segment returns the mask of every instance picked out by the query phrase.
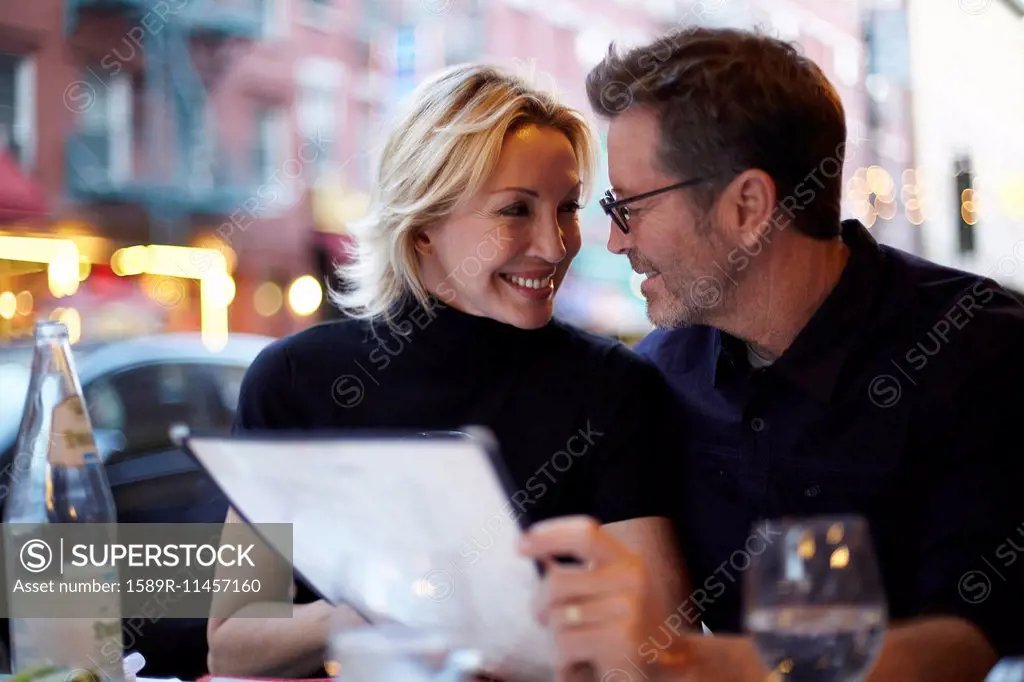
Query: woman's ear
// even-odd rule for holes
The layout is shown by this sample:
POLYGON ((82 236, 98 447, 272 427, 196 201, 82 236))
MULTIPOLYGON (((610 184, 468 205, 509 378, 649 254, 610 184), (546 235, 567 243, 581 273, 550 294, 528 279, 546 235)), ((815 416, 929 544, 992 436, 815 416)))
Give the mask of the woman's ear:
POLYGON ((414 237, 414 247, 419 254, 424 255, 429 255, 432 250, 432 246, 430 238, 426 230, 419 230, 414 237))

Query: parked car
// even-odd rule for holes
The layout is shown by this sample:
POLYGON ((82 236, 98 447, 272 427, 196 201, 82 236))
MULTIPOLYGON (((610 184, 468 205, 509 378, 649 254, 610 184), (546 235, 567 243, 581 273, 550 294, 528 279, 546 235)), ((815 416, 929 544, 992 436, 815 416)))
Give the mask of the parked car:
MULTIPOLYGON (((228 430, 234 417, 241 379, 255 357, 273 338, 234 334, 221 352, 210 352, 202 343, 199 334, 168 334, 112 343, 79 353, 77 345, 73 349, 81 385, 97 439, 98 453, 105 463, 120 523, 220 523, 224 518, 228 504, 216 486, 185 453, 175 447, 168 436, 171 425, 182 423, 201 431, 228 430)), ((141 652, 146 660, 144 676, 196 679, 207 672, 206 618, 134 621, 124 620, 125 649, 141 652)), ((16 440, 28 385, 31 354, 10 352, 0 355, 0 502, 4 503, 14 470, 16 440)), ((10 644, 7 622, 0 627, 5 645, 10 644)))

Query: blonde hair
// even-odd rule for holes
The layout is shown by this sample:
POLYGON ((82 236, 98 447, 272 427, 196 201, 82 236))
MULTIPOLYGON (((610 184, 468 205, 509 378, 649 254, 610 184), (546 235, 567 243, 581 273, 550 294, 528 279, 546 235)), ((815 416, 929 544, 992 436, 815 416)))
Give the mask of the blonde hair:
POLYGON ((506 134, 521 126, 532 124, 558 129, 568 137, 578 161, 584 188, 589 189, 594 170, 595 147, 590 127, 581 113, 556 101, 554 97, 527 84, 525 80, 491 65, 471 64, 451 67, 422 82, 405 102, 392 127, 382 151, 367 217, 349 226, 354 238, 350 261, 335 268, 345 290, 329 292, 331 300, 348 316, 361 319, 390 318, 394 309, 411 293, 423 307, 430 308, 429 295, 421 284, 414 238, 421 229, 446 218, 465 200, 477 193, 497 164, 506 134))

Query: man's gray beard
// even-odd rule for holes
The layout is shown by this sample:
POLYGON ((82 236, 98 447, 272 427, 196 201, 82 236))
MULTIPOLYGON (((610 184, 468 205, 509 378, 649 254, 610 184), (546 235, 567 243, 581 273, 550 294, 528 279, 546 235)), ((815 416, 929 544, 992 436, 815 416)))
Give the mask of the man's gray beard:
MULTIPOLYGON (((726 245, 715 230, 710 215, 704 214, 699 220, 696 232, 715 243, 722 258, 716 257, 714 263, 725 262, 726 266, 713 267, 710 273, 676 282, 671 280, 665 272, 660 273, 665 281, 666 298, 660 302, 658 314, 654 314, 649 301, 647 307, 648 319, 658 328, 672 328, 696 325, 713 325, 715 320, 721 319, 734 304, 734 294, 743 270, 724 256, 735 250, 735 245, 726 245)), ((634 268, 645 270, 646 259, 631 259, 634 268)))
POLYGON ((720 270, 714 275, 707 275, 683 282, 671 282, 666 278, 666 298, 659 301, 658 312, 654 312, 649 302, 647 307, 648 319, 658 328, 675 328, 696 325, 706 325, 711 326, 733 307, 735 291, 741 275, 739 268, 732 267, 724 271, 720 270))

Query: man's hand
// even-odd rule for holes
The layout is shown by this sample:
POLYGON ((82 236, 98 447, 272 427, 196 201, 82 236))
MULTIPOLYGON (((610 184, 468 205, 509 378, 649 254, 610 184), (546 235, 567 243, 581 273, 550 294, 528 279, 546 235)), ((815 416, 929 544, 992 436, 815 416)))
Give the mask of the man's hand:
POLYGON ((585 517, 565 517, 535 524, 525 535, 520 548, 521 553, 540 561, 545 569, 545 578, 538 605, 538 619, 552 630, 559 654, 559 681, 567 680, 578 672, 580 666, 591 665, 598 680, 609 670, 621 668, 625 658, 634 658, 646 632, 647 619, 644 609, 649 594, 644 566, 638 555, 603 530, 595 520, 585 517), (572 557, 581 561, 580 565, 558 564, 555 557, 572 557))

